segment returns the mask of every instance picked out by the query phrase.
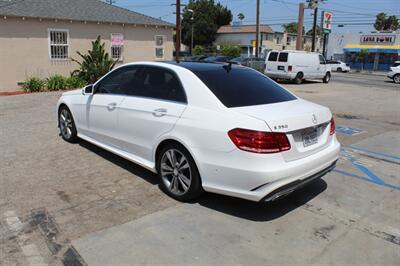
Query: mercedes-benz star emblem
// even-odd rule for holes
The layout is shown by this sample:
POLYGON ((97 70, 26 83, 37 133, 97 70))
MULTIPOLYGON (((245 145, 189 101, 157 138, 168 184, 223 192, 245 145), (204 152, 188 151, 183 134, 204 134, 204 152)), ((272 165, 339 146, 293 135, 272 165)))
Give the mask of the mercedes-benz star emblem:
POLYGON ((312 122, 315 124, 317 124, 317 118, 315 114, 313 114, 312 117, 312 122))

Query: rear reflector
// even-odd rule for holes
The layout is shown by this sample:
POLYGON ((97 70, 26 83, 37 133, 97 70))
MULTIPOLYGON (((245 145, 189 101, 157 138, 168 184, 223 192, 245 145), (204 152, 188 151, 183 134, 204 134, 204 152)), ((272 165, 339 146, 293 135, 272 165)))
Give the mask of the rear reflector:
POLYGON ((333 116, 330 121, 330 135, 333 135, 335 132, 335 122, 333 116))
POLYGON ((288 72, 291 72, 292 70, 292 66, 290 64, 288 67, 288 72))
POLYGON ((275 153, 289 150, 291 147, 288 139, 286 134, 282 133, 270 132, 257 131, 245 129, 236 128, 229 131, 228 135, 232 141, 239 149, 250 152, 259 153, 275 153))

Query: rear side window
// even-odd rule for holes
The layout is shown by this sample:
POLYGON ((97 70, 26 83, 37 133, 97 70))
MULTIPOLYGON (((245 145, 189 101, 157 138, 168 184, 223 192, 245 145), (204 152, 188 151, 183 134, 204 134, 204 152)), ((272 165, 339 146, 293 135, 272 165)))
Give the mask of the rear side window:
POLYGON ((279 62, 287 62, 288 58, 288 53, 287 53, 283 52, 285 53, 280 53, 278 59, 279 62))
POLYGON ((294 100, 297 98, 274 82, 265 76, 252 69, 235 67, 233 67, 229 72, 222 67, 219 69, 214 69, 192 70, 225 106, 229 108, 247 106, 269 104, 294 100))
POLYGON ((146 97, 163 100, 167 100, 179 102, 186 102, 186 96, 183 88, 176 74, 169 70, 164 68, 147 66, 142 68, 140 72, 135 77, 132 88, 129 92, 129 95, 136 96, 146 97))
POLYGON ((277 52, 272 52, 269 54, 268 61, 274 61, 275 62, 277 60, 278 54, 277 52))

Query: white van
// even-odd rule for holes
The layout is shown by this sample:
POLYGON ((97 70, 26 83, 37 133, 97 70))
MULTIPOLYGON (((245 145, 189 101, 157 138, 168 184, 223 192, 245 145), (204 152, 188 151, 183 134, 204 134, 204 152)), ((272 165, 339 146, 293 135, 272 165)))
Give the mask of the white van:
POLYGON ((297 84, 301 84, 304 79, 322 79, 324 83, 328 83, 331 76, 331 70, 330 66, 326 64, 325 58, 320 54, 311 52, 299 51, 284 50, 282 51, 270 51, 267 55, 265 69, 265 74, 272 79, 278 79, 293 80, 297 84))

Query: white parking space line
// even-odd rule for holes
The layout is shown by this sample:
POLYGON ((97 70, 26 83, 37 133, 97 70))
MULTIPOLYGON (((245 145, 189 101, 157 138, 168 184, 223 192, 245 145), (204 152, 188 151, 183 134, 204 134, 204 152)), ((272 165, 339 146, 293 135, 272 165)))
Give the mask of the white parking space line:
POLYGON ((35 244, 25 244, 29 240, 23 235, 19 234, 23 228, 23 224, 14 211, 8 211, 4 213, 6 222, 10 230, 13 232, 17 239, 17 241, 26 259, 30 265, 41 266, 49 265, 43 261, 44 260, 35 244))

